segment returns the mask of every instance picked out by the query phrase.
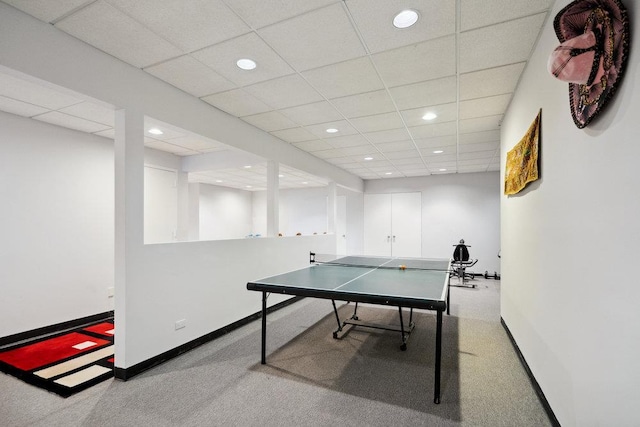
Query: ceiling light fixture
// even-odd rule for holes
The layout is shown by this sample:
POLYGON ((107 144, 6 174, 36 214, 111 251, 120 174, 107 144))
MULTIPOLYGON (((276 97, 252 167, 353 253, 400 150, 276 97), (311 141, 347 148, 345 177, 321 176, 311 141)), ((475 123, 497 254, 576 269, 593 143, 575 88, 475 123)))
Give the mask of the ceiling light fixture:
POLYGON ((333 128, 326 129, 326 132, 329 133, 337 133, 338 131, 339 130, 334 128, 333 128))
POLYGON ((408 9, 409 10, 404 10, 400 12, 394 17, 393 21, 393 25, 397 28, 402 29, 410 27, 416 23, 419 17, 418 13, 414 10, 408 9))
POLYGON ((421 118, 424 120, 428 121, 433 120, 438 117, 437 114, 436 114, 432 112, 428 112, 421 118))
POLYGON ((392 175, 392 172, 386 172, 385 175, 392 175))
POLYGON ((256 68, 257 64, 253 60, 244 58, 246 59, 239 59, 236 64, 240 69, 247 70, 252 70, 256 68))
POLYGON ((442 168, 438 170, 441 172, 444 172, 448 170, 444 168, 442 168))
POLYGON ((214 182, 218 183, 222 183, 224 181, 220 180, 217 180, 214 182))
POLYGON ((249 165, 245 165, 244 168, 247 169, 251 168, 253 166, 249 165))
POLYGON ((443 153, 443 150, 437 150, 433 151, 433 154, 439 154, 443 153))
POLYGON ((152 128, 148 130, 148 133, 155 135, 162 135, 163 133, 160 129, 156 128, 152 128))
POLYGON ((373 160, 373 157, 365 157, 364 160, 368 161, 373 160))

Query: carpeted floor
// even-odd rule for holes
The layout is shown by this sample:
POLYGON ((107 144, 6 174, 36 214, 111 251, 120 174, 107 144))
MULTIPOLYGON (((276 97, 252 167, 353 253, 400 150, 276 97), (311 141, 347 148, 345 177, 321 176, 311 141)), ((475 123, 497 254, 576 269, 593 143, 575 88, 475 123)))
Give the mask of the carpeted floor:
MULTIPOLYGON (((4 426, 352 426, 426 425, 431 426, 546 426, 551 425, 500 323, 499 308, 499 281, 476 278, 477 288, 452 288, 451 316, 444 316, 442 391, 441 405, 433 404, 433 352, 435 317, 432 312, 415 313, 416 328, 409 339, 407 352, 399 351, 400 335, 395 332, 353 329, 341 340, 334 340, 330 334, 336 327, 330 301, 306 299, 270 315, 268 319, 267 365, 260 365, 260 321, 254 322, 125 382, 109 380, 66 399, 39 390, 6 375, 0 375, 0 424, 4 426)), ((367 305, 360 311, 362 320, 397 322, 397 311, 367 305)), ((341 312, 349 313, 350 307, 341 307, 341 312)))

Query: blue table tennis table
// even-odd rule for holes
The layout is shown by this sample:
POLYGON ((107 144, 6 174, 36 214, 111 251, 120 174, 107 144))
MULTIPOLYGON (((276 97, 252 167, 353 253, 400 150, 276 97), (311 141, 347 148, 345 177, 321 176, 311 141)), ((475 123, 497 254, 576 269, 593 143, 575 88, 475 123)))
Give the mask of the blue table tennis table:
POLYGON ((392 330, 401 332, 401 350, 406 350, 408 337, 414 327, 412 319, 413 309, 424 309, 436 311, 437 326, 436 333, 435 360, 434 403, 440 403, 440 381, 442 342, 442 320, 444 311, 449 311, 450 259, 397 258, 349 256, 332 259, 327 262, 320 262, 312 252, 310 258, 310 266, 297 270, 247 283, 247 289, 262 292, 262 328, 261 363, 266 365, 266 333, 267 299, 270 293, 286 294, 295 296, 331 299, 339 329, 333 332, 333 338, 339 338, 345 326, 350 325, 392 330), (400 328, 362 322, 357 315, 357 303, 379 304, 398 307, 400 318, 400 328), (335 304, 335 300, 355 303, 354 315, 350 318, 341 322, 335 304), (403 308, 408 308, 410 312, 409 323, 405 329, 403 317, 403 308))

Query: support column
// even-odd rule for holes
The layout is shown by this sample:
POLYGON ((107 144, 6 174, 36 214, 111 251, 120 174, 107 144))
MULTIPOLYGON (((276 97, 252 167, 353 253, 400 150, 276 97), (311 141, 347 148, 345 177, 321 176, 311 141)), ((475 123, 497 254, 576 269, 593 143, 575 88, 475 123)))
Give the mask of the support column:
POLYGON ((141 112, 128 110, 117 110, 115 114, 114 170, 115 180, 115 205, 114 278, 115 320, 116 328, 115 355, 116 377, 119 369, 127 368, 126 352, 127 336, 126 332, 127 314, 126 297, 130 279, 134 273, 135 261, 143 248, 144 242, 144 117, 141 112))
POLYGON ((328 184, 327 189, 327 196, 328 200, 327 205, 327 232, 331 234, 336 234, 337 212, 337 187, 336 183, 332 181, 328 184))
POLYGON ((279 233, 279 163, 271 160, 267 162, 267 237, 276 237, 279 233))

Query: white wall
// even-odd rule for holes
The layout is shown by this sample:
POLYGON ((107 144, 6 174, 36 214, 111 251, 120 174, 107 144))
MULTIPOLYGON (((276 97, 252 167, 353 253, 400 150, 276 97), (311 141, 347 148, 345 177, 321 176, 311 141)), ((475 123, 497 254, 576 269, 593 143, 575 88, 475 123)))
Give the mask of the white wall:
MULTIPOLYGON (((586 129, 580 130, 573 123, 569 110, 568 85, 552 78, 546 71, 547 58, 558 42, 552 27, 553 17, 570 1, 562 0, 555 5, 503 123, 501 133, 503 166, 508 151, 520 140, 541 108, 541 179, 516 196, 501 196, 502 274, 501 315, 512 333, 560 423, 564 426, 640 426, 637 406, 640 401, 640 331, 639 288, 635 265, 639 260, 640 215, 640 176, 637 172, 637 160, 640 156, 637 133, 640 98, 639 72, 640 32, 632 31, 631 52, 624 79, 613 101, 586 129)), ((640 19, 640 9, 635 1, 623 1, 628 10, 632 30, 640 19)))
POLYGON ((252 192, 205 184, 199 184, 199 240, 215 240, 244 238, 252 233, 252 192))
POLYGON ((453 254, 454 246, 462 237, 470 247, 470 257, 479 259, 478 263, 470 270, 479 273, 500 271, 500 260, 497 256, 500 249, 500 189, 498 172, 482 173, 446 174, 425 177, 370 180, 365 181, 365 193, 396 193, 420 191, 422 195, 422 256, 450 258, 453 254))
POLYGON ((2 292, 0 299, 0 336, 5 336, 107 311, 113 308, 106 288, 114 286, 113 199, 114 195, 113 144, 111 140, 54 126, 38 121, 0 112, 0 188, 2 236, 0 248, 0 280, 2 292))

